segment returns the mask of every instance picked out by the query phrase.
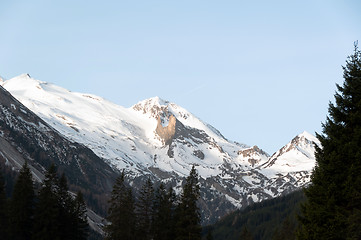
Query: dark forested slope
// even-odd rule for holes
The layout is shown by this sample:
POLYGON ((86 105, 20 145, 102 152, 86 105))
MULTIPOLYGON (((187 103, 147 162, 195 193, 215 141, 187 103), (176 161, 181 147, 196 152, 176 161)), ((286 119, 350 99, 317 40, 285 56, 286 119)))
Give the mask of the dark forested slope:
POLYGON ((216 240, 237 240, 242 239, 241 236, 242 232, 248 231, 252 235, 252 239, 258 240, 265 239, 294 239, 294 235, 297 225, 297 219, 296 217, 300 210, 300 203, 304 201, 305 199, 303 191, 297 191, 288 195, 254 204, 242 210, 238 210, 225 217, 215 224, 204 228, 203 234, 207 235, 208 231, 212 231, 213 239, 216 240))

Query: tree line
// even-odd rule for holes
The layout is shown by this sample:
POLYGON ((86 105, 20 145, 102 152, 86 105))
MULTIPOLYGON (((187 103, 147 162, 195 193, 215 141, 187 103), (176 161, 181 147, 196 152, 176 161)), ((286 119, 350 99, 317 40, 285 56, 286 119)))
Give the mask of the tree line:
MULTIPOLYGON (((25 163, 16 178, 10 197, 6 198, 5 181, 0 172, 0 239, 29 240, 46 240, 50 239, 61 240, 66 239, 83 240, 88 238, 90 229, 87 221, 86 208, 82 193, 79 191, 76 195, 69 192, 66 178, 63 173, 60 177, 54 164, 49 167, 41 184, 37 187, 33 179, 31 171, 27 163, 25 163)), ((186 180, 181 194, 177 195, 171 187, 167 189, 162 182, 156 189, 149 177, 145 182, 135 198, 135 193, 128 183, 124 172, 116 179, 109 203, 108 215, 106 219, 108 223, 104 228, 106 240, 115 239, 134 239, 145 240, 149 239, 160 240, 172 239, 183 240, 190 239, 194 240, 201 239, 200 211, 197 204, 200 194, 198 179, 198 174, 193 166, 186 180)))
POLYGON ((200 194, 200 190, 198 182, 198 174, 193 166, 191 171, 184 184, 182 193, 178 197, 171 187, 167 190, 162 182, 156 189, 150 178, 143 184, 136 200, 132 189, 126 182, 126 177, 124 171, 117 179, 111 194, 110 205, 107 218, 108 224, 105 226, 106 240, 114 240, 121 239, 126 240, 130 239, 147 240, 166 240, 170 239, 181 240, 196 240, 201 238, 200 212, 197 203, 200 194))
POLYGON ((4 180, 0 173, 0 235, 1 239, 25 240, 47 240, 51 239, 60 240, 67 239, 82 240, 87 239, 89 230, 86 213, 86 207, 81 191, 74 196, 69 193, 68 188, 67 179, 63 173, 59 178, 55 166, 51 165, 47 171, 39 189, 36 194, 35 186, 30 169, 26 162, 21 169, 14 185, 11 198, 7 198, 5 193, 4 180))
POLYGON ((302 190, 298 190, 289 194, 255 203, 243 209, 237 210, 224 217, 215 224, 203 227, 202 234, 204 238, 211 232, 214 240, 221 240, 225 239, 230 240, 259 240, 263 239, 272 240, 290 240, 296 238, 296 232, 298 225, 297 217, 300 213, 300 206, 305 200, 305 196, 302 190))

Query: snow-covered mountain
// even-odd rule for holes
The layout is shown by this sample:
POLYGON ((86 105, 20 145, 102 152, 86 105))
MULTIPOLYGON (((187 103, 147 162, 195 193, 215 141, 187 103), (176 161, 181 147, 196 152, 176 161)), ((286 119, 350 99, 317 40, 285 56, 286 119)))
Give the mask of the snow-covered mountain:
POLYGON ((236 207, 243 207, 251 203, 278 196, 287 193, 303 186, 310 181, 310 174, 315 163, 313 142, 319 144, 315 137, 305 132, 297 136, 288 144, 270 157, 267 153, 256 146, 252 147, 228 140, 215 128, 202 121, 183 108, 175 104, 156 97, 142 101, 129 108, 125 108, 110 102, 100 97, 89 94, 75 93, 49 83, 39 81, 31 78, 28 74, 24 74, 0 83, 6 89, 18 100, 71 142, 79 143, 87 147, 114 169, 120 170, 126 169, 136 185, 146 175, 150 176, 155 180, 160 180, 179 189, 183 178, 187 175, 194 164, 200 176, 202 199, 201 205, 205 223, 214 221, 236 207))

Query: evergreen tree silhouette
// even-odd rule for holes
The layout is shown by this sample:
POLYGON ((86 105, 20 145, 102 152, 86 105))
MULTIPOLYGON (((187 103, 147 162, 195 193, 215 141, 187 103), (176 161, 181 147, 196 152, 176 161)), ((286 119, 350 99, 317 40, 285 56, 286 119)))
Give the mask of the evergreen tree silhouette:
POLYGON ((300 218, 301 226, 298 236, 299 239, 361 239, 361 137, 361 55, 355 42, 354 53, 348 57, 345 68, 343 66, 344 76, 344 81, 343 86, 336 85, 338 90, 335 95, 335 104, 329 103, 329 115, 326 121, 323 125, 323 134, 316 134, 322 145, 322 149, 316 146, 316 159, 317 163, 311 178, 312 183, 305 191, 307 198, 307 202, 303 205, 302 214, 300 218))
POLYGON ((142 186, 137 203, 136 203, 137 225, 137 239, 142 240, 148 240, 152 239, 151 230, 151 225, 153 213, 154 192, 153 185, 153 184, 149 177, 143 186, 142 186))
POLYGON ((45 174, 45 178, 42 185, 38 195, 38 201, 36 207, 34 221, 34 229, 33 240, 46 240, 50 239, 61 240, 61 229, 59 224, 58 219, 60 212, 57 193, 59 188, 58 183, 58 179, 56 173, 56 168, 54 164, 52 164, 45 174))
POLYGON ((10 224, 9 228, 10 232, 10 239, 16 240, 31 239, 33 232, 34 211, 35 201, 34 183, 32 177, 30 169, 26 161, 19 174, 14 187, 12 197, 10 202, 9 211, 9 220, 10 224))
POLYGON ((162 240, 175 239, 175 208, 176 196, 171 186, 168 191, 165 189, 164 184, 161 183, 157 189, 155 193, 155 197, 153 209, 152 231, 154 240, 162 240))
POLYGON ((7 236, 8 230, 8 226, 7 207, 7 201, 5 191, 5 185, 4 180, 1 169, 0 170, 0 236, 4 236, 4 239, 6 239, 8 235, 7 236))
POLYGON ((186 178, 186 182, 183 188, 183 191, 177 211, 177 240, 196 240, 201 239, 201 235, 200 214, 199 207, 197 206, 197 202, 200 196, 200 189, 198 181, 198 174, 194 166, 193 166, 188 177, 186 178))
POLYGON ((71 195, 68 188, 67 180, 64 173, 59 179, 56 171, 56 167, 52 164, 48 170, 38 195, 38 200, 35 211, 34 224, 34 230, 33 239, 41 240, 50 239, 62 240, 73 239, 87 239, 88 225, 86 219, 86 207, 82 195, 78 193, 77 197, 74 200, 71 195))
POLYGON ((86 240, 89 234, 89 227, 87 219, 87 212, 86 205, 84 201, 83 194, 79 191, 75 199, 75 203, 74 216, 76 221, 75 223, 76 233, 73 239, 76 240, 86 240))
POLYGON ((132 193, 132 189, 126 185, 125 180, 125 175, 124 170, 118 178, 117 178, 111 194, 110 205, 108 212, 108 215, 106 219, 109 223, 105 228, 106 237, 104 238, 107 240, 116 240, 120 239, 125 240, 130 240, 135 239, 135 225, 136 223, 134 205, 134 198, 132 193))

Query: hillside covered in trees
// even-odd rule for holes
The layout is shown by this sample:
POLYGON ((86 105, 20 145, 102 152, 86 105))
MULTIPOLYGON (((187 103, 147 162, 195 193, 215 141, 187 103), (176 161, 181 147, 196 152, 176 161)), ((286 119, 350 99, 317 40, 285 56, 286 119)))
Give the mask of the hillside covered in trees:
POLYGON ((205 227, 203 231, 203 235, 205 239, 210 231, 214 240, 228 240, 251 239, 255 240, 268 239, 295 239, 295 232, 298 225, 297 216, 300 211, 300 204, 305 201, 305 197, 302 191, 298 191, 288 195, 268 200, 258 203, 252 205, 243 210, 238 210, 221 219, 220 221, 213 225, 205 227))
POLYGON ((181 240, 191 239, 194 240, 201 239, 200 211, 197 202, 200 195, 199 190, 198 175, 193 165, 191 172, 184 182, 182 193, 178 197, 174 192, 172 188, 166 189, 162 183, 156 189, 150 179, 146 181, 138 194, 138 198, 135 198, 133 189, 127 184, 124 172, 118 177, 115 184, 111 195, 109 212, 107 218, 108 223, 105 227, 105 240, 125 239, 154 240, 166 240, 170 239, 181 240))
POLYGON ((68 185, 67 180, 64 174, 59 177, 53 164, 46 173, 45 178, 39 187, 37 192, 29 166, 25 162, 17 177, 11 193, 11 197, 7 199, 5 188, 5 182, 1 173, 0 176, 0 233, 1 239, 12 239, 16 240, 27 239, 57 239, 61 240, 70 239, 79 240, 88 238, 89 228, 86 213, 86 206, 81 192, 79 192, 73 197, 68 190, 68 185))

